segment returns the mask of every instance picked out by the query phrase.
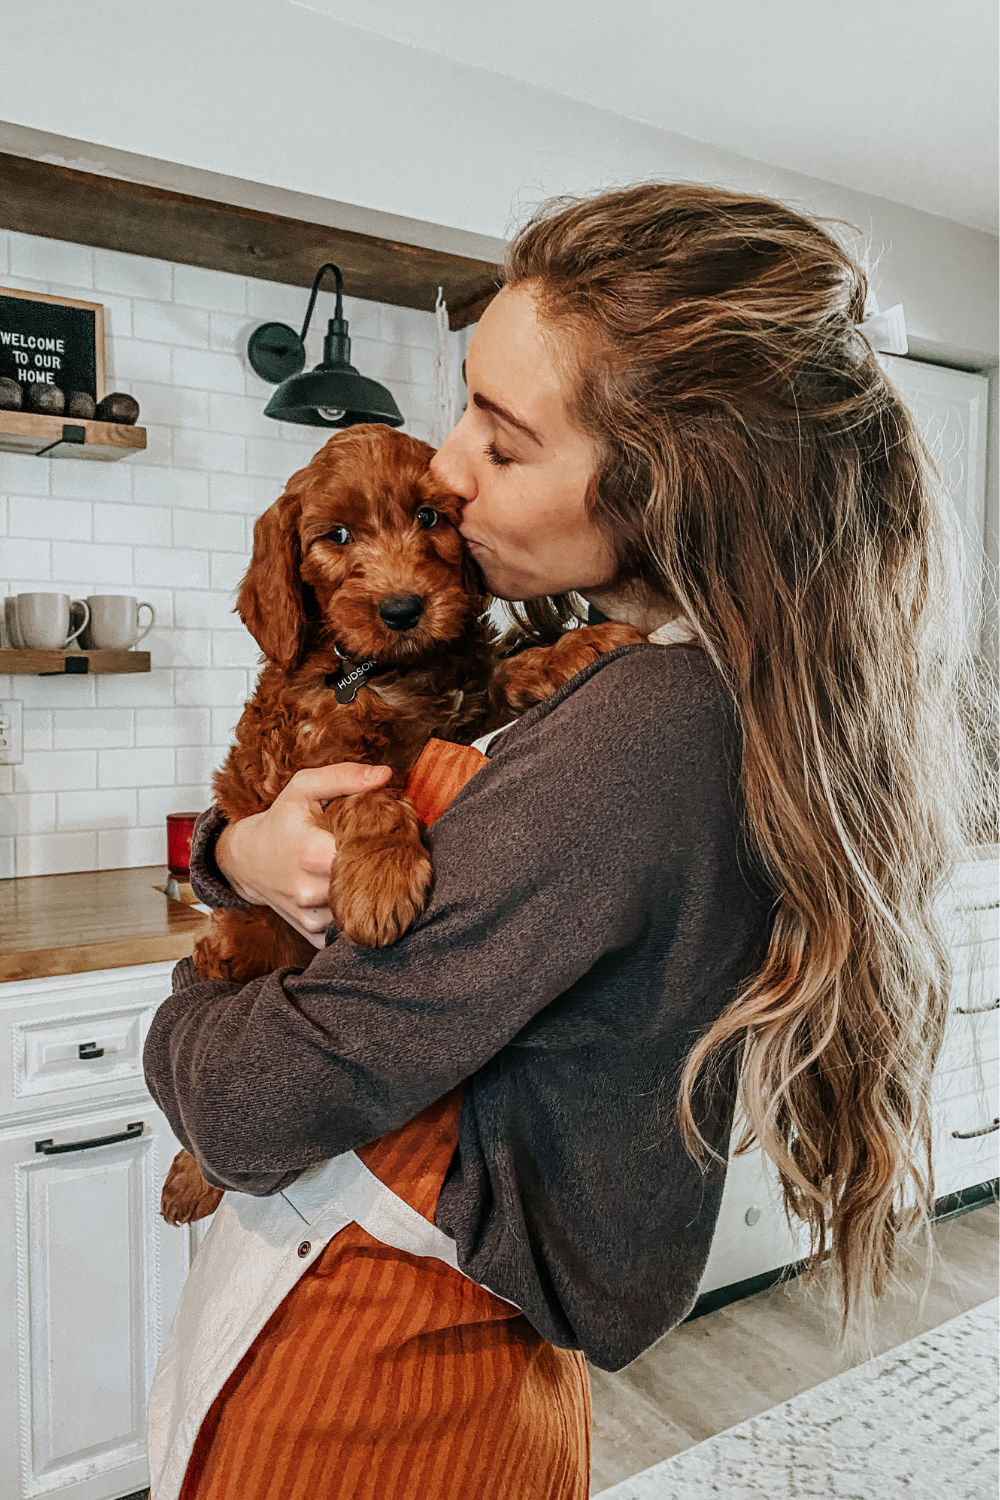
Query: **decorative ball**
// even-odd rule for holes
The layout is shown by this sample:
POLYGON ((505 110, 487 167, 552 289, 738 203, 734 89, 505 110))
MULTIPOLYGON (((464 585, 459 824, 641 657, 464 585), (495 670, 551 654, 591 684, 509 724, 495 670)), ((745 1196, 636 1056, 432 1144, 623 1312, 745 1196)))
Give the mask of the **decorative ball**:
POLYGON ((23 402, 23 387, 19 382, 7 377, 1 377, 0 382, 0 410, 8 410, 15 411, 21 409, 23 402))
POLYGON ((112 392, 96 405, 96 416, 98 420, 113 422, 131 425, 137 421, 140 409, 139 404, 133 396, 122 392, 112 392))
POLYGON ((57 386, 41 383, 27 385, 27 405, 29 410, 48 415, 59 416, 64 413, 66 400, 64 392, 57 386))
POLYGON ((96 405, 94 398, 87 392, 81 391, 75 391, 68 394, 66 409, 66 415, 83 420, 90 420, 95 417, 96 405))

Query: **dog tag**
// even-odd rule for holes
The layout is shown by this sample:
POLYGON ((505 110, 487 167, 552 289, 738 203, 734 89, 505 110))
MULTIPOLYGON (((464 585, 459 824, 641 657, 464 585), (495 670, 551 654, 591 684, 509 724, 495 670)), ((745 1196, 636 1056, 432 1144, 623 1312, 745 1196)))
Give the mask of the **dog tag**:
POLYGON ((333 688, 337 702, 341 704, 348 704, 354 701, 359 689, 378 669, 378 663, 372 658, 359 665, 345 663, 344 669, 339 673, 329 673, 325 680, 327 686, 333 688))

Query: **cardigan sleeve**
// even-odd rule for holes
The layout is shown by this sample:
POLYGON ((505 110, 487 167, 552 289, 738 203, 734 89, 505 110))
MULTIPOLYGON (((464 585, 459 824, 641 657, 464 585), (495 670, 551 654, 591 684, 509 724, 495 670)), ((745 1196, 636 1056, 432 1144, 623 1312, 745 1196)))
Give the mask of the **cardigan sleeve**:
MULTIPOLYGON (((622 1204, 622 1184, 637 1185, 635 1163, 679 1162, 672 1113, 678 1067, 698 1032, 720 1012, 759 957, 768 901, 741 844, 736 792, 739 753, 727 700, 704 653, 695 647, 642 645, 606 655, 497 739, 491 760, 428 832, 435 884, 426 914, 394 947, 358 949, 333 933, 304 971, 282 970, 242 986, 204 981, 188 985, 159 1006, 145 1048, 146 1081, 177 1135, 215 1185, 254 1194, 278 1192, 307 1167, 395 1129, 462 1080, 466 1081, 459 1156, 439 1203, 437 1222, 456 1236, 462 1269, 522 1306, 544 1337, 613 1359, 692 1297, 708 1250, 722 1182, 717 1171, 707 1194, 698 1168, 685 1178, 688 1249, 669 1307, 638 1316, 638 1332, 605 1348, 573 1304, 574 1286, 588 1308, 622 1247, 611 1244, 623 1222, 651 1212, 652 1200, 622 1204)), ((728 1102, 712 1129, 728 1129, 728 1102)))

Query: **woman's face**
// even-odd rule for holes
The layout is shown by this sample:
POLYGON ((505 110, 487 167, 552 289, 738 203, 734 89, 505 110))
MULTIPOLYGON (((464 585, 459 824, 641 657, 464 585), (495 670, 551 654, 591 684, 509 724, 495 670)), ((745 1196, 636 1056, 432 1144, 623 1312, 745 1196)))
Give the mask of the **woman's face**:
POLYGON ((585 504, 589 485, 597 466, 597 451, 590 438, 571 421, 566 375, 554 361, 530 292, 523 287, 501 291, 484 312, 469 346, 465 368, 469 397, 467 410, 431 463, 437 479, 464 500, 460 531, 484 576, 488 591, 500 598, 517 600, 572 591, 599 591, 614 575, 613 554, 585 504))

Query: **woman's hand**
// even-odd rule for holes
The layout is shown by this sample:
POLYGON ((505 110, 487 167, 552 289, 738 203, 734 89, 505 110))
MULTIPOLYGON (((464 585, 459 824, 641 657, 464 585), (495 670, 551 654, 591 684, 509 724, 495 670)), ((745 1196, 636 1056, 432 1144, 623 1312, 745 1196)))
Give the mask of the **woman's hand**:
POLYGON ((266 811, 226 826, 217 840, 215 855, 218 867, 236 894, 251 904, 269 906, 319 950, 325 946, 325 932, 333 919, 327 903, 331 866, 337 850, 334 838, 318 821, 318 815, 333 798, 369 791, 390 780, 390 767, 342 763, 298 772, 266 811))

